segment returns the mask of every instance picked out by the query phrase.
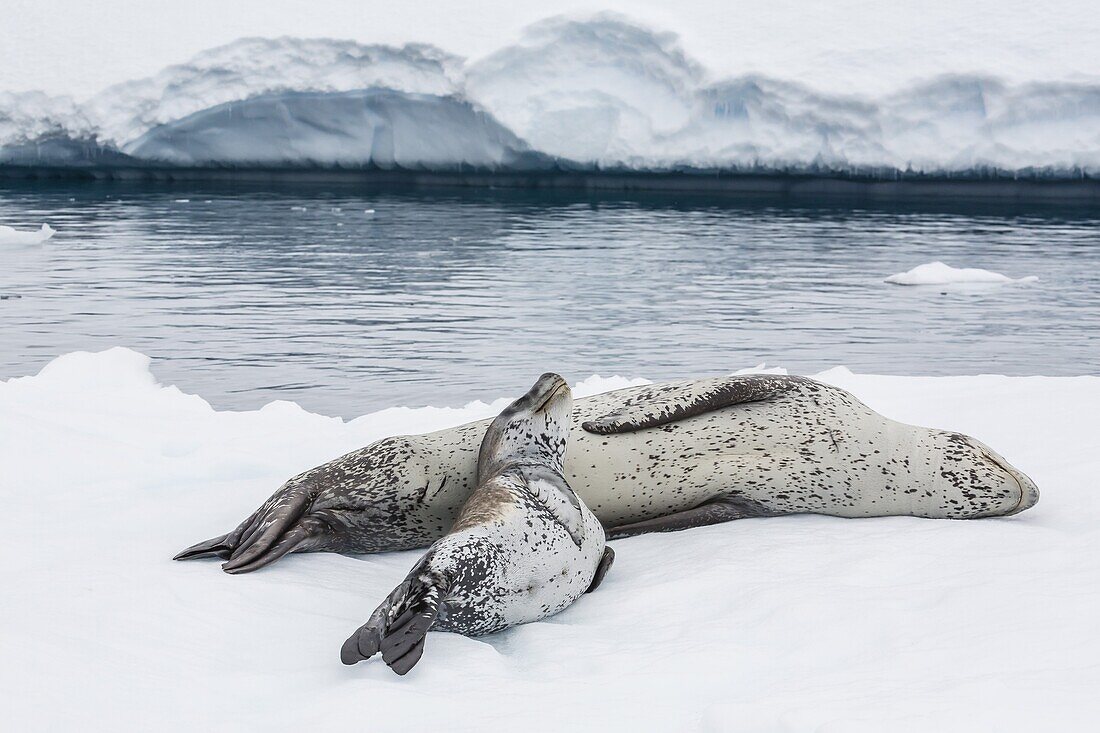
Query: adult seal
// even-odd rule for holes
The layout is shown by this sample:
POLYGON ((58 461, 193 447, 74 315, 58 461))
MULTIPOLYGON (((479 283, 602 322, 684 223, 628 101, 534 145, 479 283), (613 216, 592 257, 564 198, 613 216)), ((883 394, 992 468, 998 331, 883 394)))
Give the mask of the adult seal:
POLYGON ((397 674, 405 674, 421 659, 428 630, 450 631, 475 636, 534 621, 561 611, 600 583, 615 555, 605 544, 604 530, 597 518, 577 497, 564 478, 564 462, 572 404, 570 388, 558 374, 544 374, 528 393, 510 405, 491 423, 482 442, 477 465, 478 483, 448 534, 434 543, 405 579, 343 645, 340 656, 345 665, 368 659, 381 650, 383 659, 397 674))
MULTIPOLYGON (((674 530, 748 517, 811 513, 848 517, 900 515, 959 519, 1012 515, 1033 506, 1039 498, 1034 483, 983 443, 958 433, 906 425, 880 416, 846 391, 799 376, 745 375, 631 387, 575 401, 565 470, 569 483, 605 526, 609 539, 646 532, 674 530)), ((478 449, 489 421, 481 421, 429 434, 385 439, 292 478, 234 531, 182 551, 176 559, 213 555, 228 560, 222 567, 231 574, 257 569, 294 550, 357 553, 425 547, 445 534, 475 486, 478 449)))

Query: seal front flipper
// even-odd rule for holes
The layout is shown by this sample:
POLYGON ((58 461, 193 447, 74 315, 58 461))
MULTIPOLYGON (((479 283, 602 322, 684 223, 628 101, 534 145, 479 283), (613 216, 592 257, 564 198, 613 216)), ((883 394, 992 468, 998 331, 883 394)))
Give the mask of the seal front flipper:
POLYGON ((562 476, 551 472, 527 469, 531 474, 523 482, 536 499, 569 534, 575 544, 581 546, 585 538, 585 526, 583 510, 579 499, 562 476))
POLYGON ((668 532, 722 523, 737 519, 768 516, 772 514, 764 507, 748 499, 722 496, 707 501, 693 508, 666 516, 618 526, 605 530, 608 541, 653 532, 668 532))
POLYGON ((369 620, 346 640, 341 649, 341 662, 350 665, 368 659, 381 650, 385 663, 399 675, 405 675, 422 658, 426 635, 438 616, 441 604, 447 593, 449 584, 442 575, 431 571, 429 567, 432 555, 430 551, 417 565, 409 575, 372 614, 369 620))
POLYGON ((735 405, 768 400, 798 388, 816 384, 811 380, 801 377, 782 375, 742 375, 658 385, 629 397, 619 409, 581 424, 585 431, 596 434, 610 434, 631 432, 667 424, 735 405))
POLYGON ((613 564, 615 556, 614 550, 606 546, 591 583, 585 593, 590 593, 596 590, 601 584, 608 571, 613 564))

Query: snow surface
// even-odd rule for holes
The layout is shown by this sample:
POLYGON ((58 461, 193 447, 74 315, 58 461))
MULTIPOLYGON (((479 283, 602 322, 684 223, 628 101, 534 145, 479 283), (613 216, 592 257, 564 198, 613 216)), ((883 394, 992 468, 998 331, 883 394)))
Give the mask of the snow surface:
POLYGON ((978 268, 956 268, 939 261, 919 265, 905 272, 892 275, 886 278, 884 282, 901 285, 935 285, 958 284, 993 284, 1026 283, 1039 281, 1037 276, 1028 276, 1020 278, 1012 278, 1000 273, 978 268))
MULTIPOLYGON (((810 85, 776 67, 749 66, 733 75, 711 72, 673 35, 617 15, 600 14, 579 19, 558 17, 532 24, 519 39, 472 63, 430 44, 381 45, 323 39, 247 38, 211 49, 151 76, 113 85, 82 101, 30 92, 0 94, 0 162, 33 163, 68 162, 91 143, 149 161, 176 163, 447 166, 470 164, 500 169, 517 165, 514 151, 535 151, 568 164, 655 170, 684 167, 789 170, 910 170, 943 173, 971 173, 990 168, 1074 177, 1100 170, 1100 79, 1094 73, 1015 75, 1010 81, 967 64, 877 85, 873 91, 810 85), (391 138, 404 139, 404 154, 393 156, 391 138), (458 120, 459 135, 441 134, 458 120)), ((867 71, 889 80, 892 63, 867 52, 867 71)))
POLYGON ((36 244, 43 242, 51 238, 57 231, 44 222, 38 230, 29 231, 13 229, 12 227, 0 225, 0 245, 9 245, 13 244, 17 245, 36 244))
MULTIPOLYGON (((216 412, 203 399, 157 383, 146 357, 124 349, 60 356, 36 376, 0 381, 0 487, 5 508, 0 564, 7 592, 0 610, 0 696, 7 724, 18 730, 295 730, 310 729, 545 731, 561 729, 845 732, 1089 730, 1099 713, 1100 497, 1097 493, 1099 377, 894 377, 858 375, 839 367, 816 376, 849 390, 891 418, 967 432, 990 444, 1037 481, 1044 495, 1036 508, 1016 517, 966 522, 895 518, 853 520, 808 516, 763 519, 614 542, 618 560, 601 589, 554 618, 479 640, 433 632, 421 665, 401 679, 379 662, 343 667, 338 647, 415 562, 415 551, 354 558, 325 554, 292 556, 252 576, 227 576, 212 562, 173 563, 169 557, 188 544, 231 528, 292 474, 388 434, 429 431, 494 414, 509 398, 457 408, 388 409, 346 422, 278 401, 249 412, 216 412)), ((640 382, 594 377, 579 385, 578 394, 640 382)))

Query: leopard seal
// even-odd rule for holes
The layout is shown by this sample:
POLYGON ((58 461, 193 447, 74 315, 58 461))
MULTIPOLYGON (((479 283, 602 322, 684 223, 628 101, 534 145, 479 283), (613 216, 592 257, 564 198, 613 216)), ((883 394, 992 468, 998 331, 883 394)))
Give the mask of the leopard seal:
MULTIPOLYGON (((808 512, 849 518, 897 515, 961 519, 1012 515, 1033 506, 1039 498, 1035 484, 989 447, 961 433, 905 425, 878 414, 844 390, 805 377, 757 374, 661 383, 627 388, 575 400, 565 470, 567 481, 606 527, 609 539, 647 532, 675 530, 743 518, 808 512)), ((428 434, 388 438, 293 477, 231 533, 195 545, 176 555, 177 559, 214 555, 225 559, 226 572, 248 572, 295 550, 357 553, 425 547, 446 533, 475 485, 478 448, 490 421, 480 421, 428 434)))
POLYGON ((341 660, 350 666, 381 651, 384 662, 402 676, 420 660, 429 629, 479 636, 554 615, 600 584, 615 555, 605 544, 604 529, 591 510, 580 501, 564 478, 564 463, 572 406, 571 388, 558 374, 547 373, 523 396, 507 407, 488 427, 479 452, 476 487, 462 507, 449 533, 435 542, 408 575, 341 648, 341 660))

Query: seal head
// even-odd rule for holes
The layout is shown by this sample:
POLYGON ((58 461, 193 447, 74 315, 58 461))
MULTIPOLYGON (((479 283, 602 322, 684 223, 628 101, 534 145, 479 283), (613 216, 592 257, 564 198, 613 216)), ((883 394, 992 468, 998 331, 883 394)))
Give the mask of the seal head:
POLYGON ((505 408, 490 425, 482 441, 478 463, 478 483, 510 466, 521 465, 542 465, 559 473, 564 472, 564 460, 572 412, 572 395, 568 385, 562 377, 552 372, 542 375, 528 392, 505 408))

